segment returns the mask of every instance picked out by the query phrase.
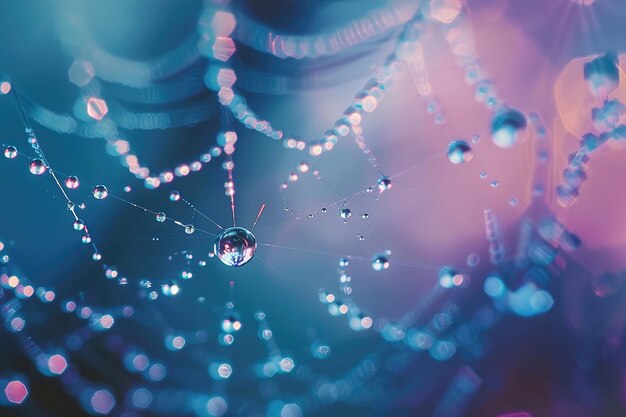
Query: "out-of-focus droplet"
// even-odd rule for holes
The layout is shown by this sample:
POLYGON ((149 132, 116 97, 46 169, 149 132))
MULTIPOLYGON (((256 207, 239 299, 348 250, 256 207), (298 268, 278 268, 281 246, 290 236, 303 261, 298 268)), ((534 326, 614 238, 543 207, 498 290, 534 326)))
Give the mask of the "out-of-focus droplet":
POLYGON ((92 119, 100 121, 108 112, 108 107, 105 101, 101 99, 92 97, 87 100, 87 113, 92 119))
POLYGON ((456 140, 449 143, 447 156, 450 162, 454 164, 462 164, 470 161, 473 157, 473 153, 472 148, 466 141, 460 140, 456 140))
POLYGON ((298 171, 299 171, 302 173, 306 173, 308 172, 310 168, 308 163, 305 161, 304 161, 300 163, 298 167, 298 171))
POLYGON ((477 266, 480 262, 480 258, 478 254, 469 254, 467 258, 467 265, 471 267, 477 266))
POLYGON ((463 5, 461 0, 431 0, 430 9, 430 14, 432 18, 442 23, 449 24, 453 22, 461 12, 463 5))

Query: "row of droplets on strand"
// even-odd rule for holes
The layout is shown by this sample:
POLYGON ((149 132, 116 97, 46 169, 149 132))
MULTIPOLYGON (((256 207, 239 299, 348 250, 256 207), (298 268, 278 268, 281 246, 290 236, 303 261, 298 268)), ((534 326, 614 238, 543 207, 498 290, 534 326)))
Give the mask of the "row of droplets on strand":
MULTIPOLYGON (((357 135, 360 133, 360 127, 358 124, 360 120, 360 114, 352 112, 348 117, 348 119, 353 126, 352 127, 353 132, 357 135)), ((364 97, 362 101, 353 106, 358 109, 360 106, 364 111, 373 110, 373 104, 376 104, 372 101, 370 96, 366 96, 368 97, 364 97)), ((342 217, 346 218, 350 216, 350 211, 346 208, 341 210, 342 217)), ((226 163, 229 174, 232 178, 232 161, 226 163)), ((97 116, 104 113, 101 111, 95 111, 91 112, 97 116)), ((186 231, 189 233, 193 232, 193 227, 186 227, 186 231)), ((362 146, 361 147, 364 151, 364 152, 368 153, 368 150, 362 146)), ((234 204, 232 204, 233 208, 233 218, 234 216, 234 204)), ((230 181, 226 184, 232 184, 232 181, 230 181)), ((227 193, 229 192, 229 188, 227 186, 227 193)), ((359 136, 357 136, 357 143, 359 139, 359 136)), ((232 200, 232 193, 231 194, 231 202, 232 200)), ((227 60, 228 58, 223 59, 227 60)), ((234 188, 231 190, 234 191, 234 188)))
MULTIPOLYGON (((118 319, 125 318, 141 322, 143 313, 130 306, 101 309, 81 301, 75 301, 71 299, 59 300, 52 291, 39 288, 35 291, 29 281, 23 276, 3 274, 0 278, 0 287, 14 293, 15 298, 4 304, 4 318, 11 332, 22 335, 22 347, 42 374, 51 377, 60 377, 64 388, 89 411, 95 411, 101 414, 108 414, 116 405, 115 394, 107 387, 101 387, 96 391, 93 384, 81 378, 71 362, 70 357, 61 347, 52 346, 47 342, 41 346, 33 339, 25 336, 30 310, 23 310, 20 304, 36 293, 43 304, 49 304, 56 300, 64 313, 75 314, 78 318, 89 322, 88 326, 77 331, 69 331, 65 338, 65 347, 72 352, 78 351, 93 337, 100 333, 112 332, 118 319), (62 377, 69 369, 73 375, 71 385, 67 384, 71 380, 62 377), (87 393, 92 400, 85 403, 81 400, 87 393)), ((119 355, 128 371, 132 373, 141 373, 149 382, 158 383, 165 379, 169 367, 166 362, 155 361, 157 354, 148 356, 140 344, 133 340, 117 338, 118 344, 108 346, 112 353, 119 355)), ((268 346, 268 359, 255 366, 258 378, 266 379, 278 374, 291 373, 296 367, 296 362, 292 357, 282 354, 273 338, 273 333, 267 324, 266 313, 258 312, 255 316, 259 323, 258 337, 268 346)), ((230 346, 234 341, 234 334, 242 328, 242 322, 234 308, 232 284, 229 296, 223 310, 223 320, 219 323, 222 330, 218 339, 222 346, 230 346)), ((160 329, 164 334, 164 345, 170 351, 180 351, 192 344, 201 344, 207 342, 207 334, 203 331, 197 331, 189 335, 169 329, 160 329)), ((226 381, 234 370, 228 358, 228 351, 224 351, 220 356, 211 355, 206 359, 209 376, 216 380, 226 381)), ((315 352, 329 353, 329 347, 313 345, 311 354, 316 358, 320 359, 315 352)), ((7 392, 10 401, 16 404, 21 404, 25 397, 18 400, 14 392, 7 392)), ((25 389, 29 383, 25 380, 16 380, 13 384, 21 383, 25 389)), ((4 265, 11 268, 8 258, 4 265)), ((0 300, 6 295, 0 291, 0 300)), ((0 253, 6 249, 2 243, 0 253)), ((137 406, 135 395, 132 402, 137 406)), ((156 330, 159 326, 152 325, 156 330)))
MULTIPOLYGON (((273 338, 273 334, 267 323, 265 313, 259 312, 255 316, 260 323, 259 330, 259 338, 267 342, 269 355, 267 361, 261 362, 255 367, 259 378, 271 378, 276 374, 291 372, 295 367, 295 361, 290 357, 281 354, 273 338)), ((224 345, 231 345, 234 339, 231 335, 241 329, 241 323, 234 309, 231 290, 230 301, 226 303, 224 311, 224 319, 221 326, 224 332, 222 336, 224 345)), ((133 373, 148 368, 151 361, 145 354, 137 353, 137 349, 133 349, 123 361, 128 364, 127 368, 133 373)), ((209 367, 209 372, 214 379, 228 379, 233 371, 232 366, 226 361, 212 361, 209 367)), ((89 307, 81 307, 72 301, 63 303, 63 311, 70 313, 76 311, 80 318, 101 317, 89 307)), ((186 344, 186 338, 177 333, 165 335, 165 345, 169 350, 180 351, 186 344)), ((330 352, 329 346, 315 342, 312 346, 312 355, 319 359, 325 358, 330 352)), ((113 322, 112 316, 104 315, 99 321, 103 323, 99 331, 111 329, 113 322)), ((157 364, 150 367, 150 377, 159 382, 158 375, 165 375, 152 368, 157 367, 165 369, 163 364, 157 364)), ((70 337, 72 349, 78 349, 83 342, 70 337)), ((58 374, 62 374, 64 370, 55 365, 54 368, 58 374)), ((203 339, 201 334, 195 334, 196 338, 200 343, 203 339)), ((126 318, 133 314, 131 309, 127 315, 125 307, 124 312, 126 318)), ((61 359, 54 357, 54 365, 61 359)))
MULTIPOLYGON (((446 118, 431 94, 432 90, 425 74, 422 50, 420 42, 423 21, 422 12, 418 11, 414 17, 406 24, 398 39, 394 52, 390 54, 376 77, 369 80, 361 90, 355 94, 352 104, 336 122, 333 128, 328 130, 320 141, 307 141, 299 140, 295 137, 286 138, 285 146, 289 148, 304 149, 307 145, 312 155, 319 155, 323 152, 332 149, 337 142, 338 137, 352 133, 358 146, 368 157, 369 162, 378 169, 377 163, 362 135, 361 121, 363 113, 374 111, 384 96, 387 83, 391 82, 392 75, 397 72, 394 68, 398 61, 405 61, 415 78, 419 93, 428 99, 427 111, 441 116, 435 118, 437 123, 443 123, 446 118)), ((526 125, 525 118, 519 119, 519 111, 507 108, 496 96, 490 80, 486 78, 477 58, 472 35, 467 23, 462 17, 464 9, 460 3, 457 7, 443 10, 431 9, 431 18, 449 29, 446 38, 466 73, 467 83, 476 84, 476 99, 495 111, 494 119, 492 123, 492 137, 497 146, 508 148, 523 138, 526 125)), ((257 130, 275 139, 283 139, 282 131, 275 131, 267 121, 259 120, 257 116, 249 110, 243 98, 233 92, 232 88, 237 78, 235 72, 229 67, 211 66, 207 74, 207 86, 217 91, 222 103, 229 106, 236 118, 249 128, 257 130)), ((211 14, 211 10, 216 6, 208 5, 198 26, 203 40, 212 48, 204 47, 204 53, 214 61, 228 61, 236 49, 233 42, 228 36, 235 28, 236 20, 233 14, 227 11, 221 10, 211 14), (224 54, 224 44, 229 44, 228 54, 224 54)))
POLYGON ((560 206, 567 208, 574 204, 580 195, 580 190, 587 179, 586 166, 590 161, 591 154, 604 147, 613 140, 618 141, 626 139, 626 125, 621 123, 622 118, 626 111, 626 106, 617 98, 609 99, 609 95, 619 89, 622 71, 619 65, 619 57, 613 53, 607 53, 606 55, 598 57, 584 65, 583 76, 588 85, 591 94, 599 100, 601 107, 591 109, 592 119, 595 130, 600 133, 587 132, 580 139, 579 148, 568 155, 568 163, 562 174, 562 183, 556 186, 556 200, 560 206))
MULTIPOLYGON (((96 122, 91 136, 100 137, 106 139, 106 151, 111 155, 119 158, 121 165, 127 168, 129 172, 142 181, 147 189, 156 189, 162 184, 169 184, 177 178, 182 178, 200 170, 213 159, 221 156, 224 152, 220 146, 214 146, 190 162, 178 164, 173 170, 167 169, 156 175, 149 167, 142 165, 137 155, 132 149, 129 141, 120 138, 120 134, 116 125, 108 116, 109 111, 106 101, 101 98, 100 86, 94 86, 95 81, 81 88, 81 101, 84 107, 78 110, 96 122)), ((20 94, 16 93, 11 81, 5 76, 0 76, 0 94, 5 95, 11 94, 19 98, 22 113, 26 116, 34 116, 39 123, 54 130, 54 126, 37 117, 38 113, 52 113, 33 105, 27 106, 30 102, 20 94)), ((221 166, 227 170, 224 162, 221 166)))
MULTIPOLYGON (((16 147, 12 145, 3 145, 5 158, 12 159, 21 156, 29 161, 29 171, 34 175, 41 175, 47 172, 54 176, 57 185, 66 199, 67 207, 74 217, 73 228, 78 231, 83 231, 82 242, 86 244, 91 244, 94 250, 92 257, 95 261, 100 261, 102 256, 88 231, 87 224, 77 215, 77 209, 82 210, 86 208, 85 200, 76 206, 68 194, 80 188, 80 181, 76 176, 63 174, 53 169, 46 159, 38 158, 45 157, 40 146, 38 146, 37 158, 18 152, 16 147)), ((163 212, 159 212, 149 209, 110 192, 106 186, 102 185, 90 186, 91 191, 87 198, 93 198, 97 200, 103 200, 110 197, 141 210, 154 216, 157 222, 170 221, 184 229, 185 233, 191 234, 197 231, 210 236, 218 236, 215 234, 198 228, 192 224, 187 224, 168 216, 163 212)), ((109 279, 118 278, 119 283, 123 285, 127 284, 127 279, 120 276, 116 268, 112 268, 105 265, 105 276, 109 279)), ((189 202, 187 202, 194 214, 198 213, 220 229, 221 227, 189 202)), ((181 198, 179 193, 174 191, 170 195, 170 200, 176 201, 181 198)), ((130 192, 130 187, 125 187, 125 192, 130 192)), ((33 137, 29 136, 29 142, 33 143, 33 137)))
MULTIPOLYGON (((360 124, 362 113, 374 111, 377 105, 384 95, 385 82, 390 80, 394 72, 393 68, 399 57, 408 62, 417 54, 406 52, 414 49, 420 31, 414 27, 419 23, 412 20, 406 26, 398 41, 396 50, 388 58, 377 78, 371 79, 356 95, 353 103, 320 143, 325 146, 313 145, 310 148, 312 155, 318 155, 324 150, 331 150, 338 137, 353 132, 355 139, 372 164, 377 168, 375 161, 361 134, 362 130, 360 124)), ((210 54, 208 48, 204 48, 206 54, 215 62, 223 61, 224 67, 216 70, 213 65, 207 72, 206 81, 209 88, 218 86, 220 100, 223 105, 227 105, 234 115, 247 126, 263 132, 267 131, 268 125, 263 121, 259 122, 257 117, 248 111, 244 101, 227 102, 223 99, 236 81, 236 75, 232 69, 225 65, 236 49, 229 36, 236 24, 235 16, 227 10, 209 4, 198 26, 204 42, 211 43, 210 54)), ((222 151, 218 148, 213 148, 210 153, 201 155, 200 161, 194 161, 189 165, 183 164, 176 168, 173 176, 170 171, 164 171, 160 175, 152 177, 149 169, 140 165, 136 156, 131 152, 129 142, 120 139, 109 141, 109 150, 122 156, 122 163, 128 166, 129 170, 144 181, 147 188, 156 188, 163 182, 171 182, 175 175, 181 177, 200 169, 203 162, 210 160, 211 155, 216 156, 222 151)), ((88 115, 96 120, 102 121, 107 112, 106 102, 100 98, 85 96, 88 115)), ((435 10, 430 12, 435 20, 445 24, 461 21, 457 16, 462 14, 460 9, 445 16, 435 10)), ((459 47, 459 43, 467 36, 450 36, 448 38, 454 51, 467 51, 468 47, 459 47)), ((290 148, 305 149, 305 141, 292 138, 285 141, 285 145, 290 148)), ((468 79, 475 81, 481 78, 476 75, 480 72, 475 65, 467 72, 475 75, 468 79)), ((269 127, 275 140, 282 138, 282 132, 277 133, 269 127)), ((477 89, 477 97, 487 95, 483 87, 480 94, 477 89)), ((228 161, 223 164, 226 171, 233 161, 228 161)), ((92 76, 94 71, 87 71, 92 76)), ((487 100, 490 104, 494 100, 487 100)))
MULTIPOLYGON (((292 366, 293 361, 288 358, 287 359, 283 358, 279 361, 278 365, 282 368, 281 369, 285 368, 289 369, 293 367, 292 366)), ((218 368, 218 374, 220 369, 222 370, 222 374, 226 375, 225 374, 227 371, 227 367, 225 364, 221 364, 218 368)), ((104 192, 101 188, 97 190, 100 193, 104 192)), ((265 366, 264 365, 263 369, 270 369, 265 366)), ((177 344, 179 341, 179 339, 177 339, 177 344)), ((376 263, 380 263, 378 260, 376 263)))
MULTIPOLYGON (((490 130, 491 138, 495 145, 501 148, 510 148, 527 137, 527 125, 526 116, 518 110, 506 106, 497 96, 491 80, 487 77, 479 62, 470 25, 465 16, 470 11, 463 11, 459 3, 459 8, 451 8, 445 13, 436 13, 437 17, 434 21, 438 22, 445 32, 445 38, 458 63, 464 70, 466 83, 475 86, 475 98, 493 112, 490 130)), ((413 34, 429 31, 431 23, 419 20, 413 23, 409 35, 396 47, 396 54, 401 61, 405 62, 413 79, 417 91, 426 105, 426 112, 433 115, 435 124, 447 126, 445 111, 434 96, 432 86, 429 81, 421 38, 413 34)), ((454 164, 468 163, 473 157, 473 145, 479 143, 480 135, 472 135, 471 142, 461 139, 452 140, 448 145, 448 159, 454 164)), ((493 187, 498 187, 499 181, 493 177, 488 183, 493 187)), ((480 178, 487 178, 487 172, 481 170, 480 178)), ((516 206, 517 198, 512 197, 510 203, 516 206)))
MULTIPOLYGON (((490 132, 492 140, 498 147, 509 148, 527 137, 527 123, 526 116, 518 110, 507 107, 498 100, 490 81, 486 78, 477 58, 469 25, 461 16, 461 8, 452 11, 447 15, 435 11, 437 21, 446 25, 447 34, 446 39, 450 44, 451 49, 466 72, 466 81, 470 84, 476 84, 476 99, 494 111, 490 132)), ((419 18, 407 24, 403 33, 399 38, 395 52, 389 59, 403 61, 407 64, 416 84, 417 89, 427 102, 427 112, 435 114, 435 123, 442 124, 446 121, 443 111, 432 94, 432 88, 428 82, 422 46, 420 40, 424 23, 423 19, 419 18)), ((374 156, 362 136, 361 111, 373 111, 381 97, 382 90, 373 92, 365 89, 355 95, 355 101, 336 125, 336 129, 330 132, 330 139, 335 144, 337 136, 343 136, 352 133, 358 146, 368 157, 369 163, 382 174, 374 156)), ((462 164, 470 161, 473 157, 472 145, 460 138, 449 143, 447 152, 448 158, 453 164, 462 164)), ((298 166, 299 172, 308 172, 308 164, 304 162, 298 166)), ((289 182, 297 182, 298 174, 293 171, 289 176, 289 182)), ((499 181, 493 177, 489 182, 492 188, 498 187, 499 181)), ((517 197, 511 197, 510 204, 514 207, 518 202, 517 197)), ((472 138, 472 144, 478 143, 480 137, 475 134, 472 138)), ((479 178, 487 178, 487 173, 481 170, 479 178)), ((281 190, 286 189, 288 182, 281 184, 281 190)), ((300 214, 292 210, 292 214, 300 214)), ((310 212, 309 217, 314 215, 310 212)))
MULTIPOLYGON (((65 177, 65 186, 68 190, 76 190, 81 185, 77 176, 60 174, 51 167, 37 142, 33 132, 28 127, 29 141, 35 148, 38 158, 33 158, 17 151, 16 147, 12 145, 4 145, 4 156, 8 159, 14 159, 19 155, 29 160, 29 170, 34 175, 41 175, 48 171, 54 178, 56 183, 66 199, 68 208, 72 213, 75 219, 73 229, 86 232, 82 238, 83 244, 92 243, 94 250, 92 257, 95 261, 100 261, 102 257, 91 237, 84 221, 80 219, 76 213, 76 206, 71 200, 58 178, 65 177)), ((256 243, 253 235, 243 228, 231 228, 226 230, 226 234, 219 235, 214 250, 210 255, 216 254, 223 263, 229 266, 241 266, 250 260, 256 248, 256 243), (239 244, 242 231, 248 234, 250 240, 243 243, 250 244, 245 248, 238 246, 239 252, 235 251, 233 243, 239 244)), ((192 224, 187 224, 167 216, 162 212, 157 212, 146 208, 119 196, 110 193, 106 186, 102 185, 92 186, 92 191, 88 198, 92 196, 98 200, 104 200, 110 196, 118 200, 152 214, 159 223, 168 220, 183 228, 186 234, 193 234, 196 230, 213 236, 217 235, 197 228, 192 224)), ((181 197, 177 191, 172 191, 169 196, 171 201, 178 201, 182 199, 193 211, 192 220, 196 212, 223 231, 221 226, 196 208, 193 204, 181 197)), ((108 279, 117 278, 120 285, 126 285, 128 281, 126 277, 121 276, 117 268, 104 265, 105 275, 108 279)), ((166 283, 161 286, 163 295, 177 295, 180 287, 175 283, 166 283)), ((147 280, 140 281, 140 287, 144 288, 151 285, 147 280)), ((148 294, 148 299, 155 300, 159 294, 152 292, 148 294)), ((227 141, 224 146, 227 150, 232 146, 233 140, 227 141)), ((182 275, 183 279, 190 278, 191 273, 183 271, 182 275)), ((86 206, 84 201, 77 206, 83 210, 86 206)), ((22 110, 21 103, 17 98, 18 109, 22 110)), ((26 115, 24 119, 26 125, 30 125, 26 115)), ((264 207, 263 205, 255 222, 255 225, 264 207)), ((126 186, 125 191, 130 192, 130 187, 126 186)))
MULTIPOLYGON (((239 246, 240 250, 230 253, 216 249, 218 255, 223 262, 230 266, 241 266, 250 260, 256 247, 255 237, 241 227, 242 230, 231 231, 228 235, 223 236, 224 242, 229 239, 238 244, 243 242, 243 246, 239 246)), ((106 186, 102 185, 92 186, 92 191, 89 197, 93 196, 96 200, 103 200, 110 196, 118 200, 152 214, 160 223, 168 219, 183 228, 187 234, 191 234, 198 230, 203 233, 216 236, 210 232, 196 228, 193 224, 186 224, 178 220, 167 217, 164 213, 151 210, 109 192, 106 186)), ((16 147, 6 144, 4 153, 6 158, 12 159, 20 155, 30 160, 30 169, 32 174, 39 175, 49 170, 65 178, 65 185, 70 191, 79 188, 80 182, 76 176, 61 174, 43 165, 41 160, 17 152, 16 147)), ((184 201, 193 211, 193 215, 197 213, 222 230, 222 227, 196 208, 193 204, 181 197, 180 192, 172 191, 169 197, 171 201, 184 201)), ((119 277, 120 284, 126 284, 128 280, 120 276, 116 268, 105 267, 105 276, 110 279, 119 277)), ((176 295, 180 288, 177 284, 162 286, 163 294, 176 295)), ((379 182, 378 187, 381 192, 391 186, 391 181, 383 177, 379 182)), ((77 230, 83 230, 87 227, 82 220, 76 218, 73 227, 77 230)), ((346 218, 350 217, 351 211, 345 207, 341 212, 342 217, 346 218)), ((71 200, 68 207, 85 209, 84 202, 75 207, 71 200)), ((92 243, 90 235, 86 235, 82 238, 84 243, 92 243)), ((96 250, 93 256, 94 260, 101 260, 101 254, 96 250)), ((155 295, 151 294, 149 299, 156 299, 155 295)), ((264 207, 262 206, 255 224, 264 207)), ((125 191, 130 191, 129 187, 125 187, 125 191)), ((230 247, 236 247, 232 243, 230 247)))

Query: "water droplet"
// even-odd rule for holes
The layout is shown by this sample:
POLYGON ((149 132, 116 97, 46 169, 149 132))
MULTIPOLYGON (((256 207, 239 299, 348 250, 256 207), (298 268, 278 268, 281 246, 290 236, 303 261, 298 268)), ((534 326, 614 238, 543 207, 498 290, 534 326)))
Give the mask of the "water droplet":
POLYGON ((98 252, 94 252, 93 256, 92 254, 92 259, 95 261, 100 261, 102 259, 102 255, 98 252))
POLYGON ((166 217, 165 213, 161 212, 159 212, 156 216, 156 220, 159 222, 163 222, 165 221, 167 217, 166 217))
POLYGON ((327 208, 322 208, 321 211, 322 213, 326 213, 327 212, 327 208))
POLYGON ((65 180, 65 184, 68 189, 75 189, 79 187, 80 183, 77 177, 75 176, 70 176, 65 180))
POLYGON ((308 172, 310 168, 308 163, 305 161, 304 161, 300 163, 297 169, 302 173, 304 173, 308 172))
POLYGON ((454 277, 459 275, 457 271, 450 267, 445 266, 440 269, 438 276, 439 280, 439 285, 445 288, 450 288, 454 286, 454 277))
POLYGON ((466 141, 460 140, 456 140, 449 143, 447 156, 450 162, 454 164, 462 164, 470 161, 473 157, 473 152, 471 147, 466 141))
POLYGON ((377 181, 379 192, 381 193, 388 189, 392 188, 392 184, 391 180, 388 177, 384 176, 377 181))
POLYGON ((195 229, 193 225, 186 225, 185 228, 185 233, 189 234, 193 234, 195 231, 195 229))
POLYGON ((499 183, 497 179, 492 179, 490 183, 491 187, 495 188, 496 187, 500 184, 499 183))
POLYGON ((12 86, 10 81, 5 77, 1 77, 3 78, 1 82, 0 80, 0 94, 4 95, 8 94, 11 90, 12 86))
POLYGON ((118 272, 116 268, 117 267, 107 267, 105 270, 105 274, 106 278, 111 279, 113 279, 117 277, 118 276, 118 272))
POLYGON ((351 210, 347 208, 344 208, 340 210, 340 217, 346 219, 350 217, 352 213, 351 214, 351 210))
POLYGON ((349 264, 349 260, 346 258, 341 258, 339 261, 339 266, 342 267, 347 267, 349 264))
POLYGON ((29 168, 30 172, 34 175, 40 175, 46 172, 47 168, 44 163, 41 159, 34 159, 29 163, 29 168))
POLYGON ((372 263, 371 261, 372 268, 376 271, 381 271, 389 268, 389 261, 385 254, 376 254, 372 259, 372 263))
POLYGON ((217 157, 221 155, 222 151, 221 147, 215 146, 209 150, 209 152, 213 157, 217 157))
POLYGON ((369 215, 367 213, 363 213, 361 216, 362 219, 367 219, 369 215))
POLYGON ((487 172, 483 171, 481 171, 479 175, 480 175, 480 178, 485 179, 487 176, 487 172))
POLYGON ((519 203, 518 199, 514 197, 510 199, 510 205, 513 206, 517 206, 519 203))
POLYGON ((4 156, 9 159, 14 159, 17 155, 18 154, 17 149, 13 146, 7 146, 4 151, 4 156))
POLYGON ((254 255, 257 245, 254 235, 246 229, 241 227, 232 227, 223 231, 217 238, 214 244, 214 254, 219 258, 221 262, 228 266, 238 267, 243 265, 250 261, 254 255))
POLYGON ((172 191, 169 196, 170 201, 171 201, 175 202, 180 200, 181 197, 179 192, 177 191, 172 191))
POLYGON ((101 200, 106 198, 108 196, 108 192, 107 188, 103 185, 98 185, 93 188, 93 194, 94 198, 101 200))
POLYGON ((82 237, 82 243, 87 244, 91 242, 91 237, 89 235, 85 235, 83 236, 82 237))
POLYGON ((591 285, 594 293, 599 297, 607 297, 612 295, 616 293, 619 288, 622 284, 622 276, 615 274, 607 272, 600 273, 593 273, 591 280, 591 285))
POLYGON ((128 193, 131 192, 132 189, 130 185, 129 187, 128 185, 123 188, 124 192, 128 193))
POLYGON ((83 230, 85 227, 85 225, 83 221, 79 219, 76 219, 73 224, 73 228, 78 231, 83 230))
POLYGON ((269 329, 263 329, 261 333, 261 338, 264 340, 270 340, 272 337, 272 331, 269 329))
POLYGON ((177 284, 176 282, 172 281, 169 282, 161 285, 161 291, 163 295, 168 296, 175 296, 180 293, 180 288, 177 284))
POLYGON ((526 129, 527 125, 526 116, 518 110, 510 108, 495 114, 491 122, 491 134, 494 144, 501 148, 509 148, 525 138, 527 133, 526 129))
POLYGON ((480 260, 480 258, 478 254, 469 254, 467 258, 467 265, 471 267, 477 266, 479 264, 480 260))
POLYGON ((326 345, 318 342, 313 344, 311 348, 311 352, 314 357, 318 359, 324 359, 328 357, 331 353, 331 348, 327 345, 326 345))

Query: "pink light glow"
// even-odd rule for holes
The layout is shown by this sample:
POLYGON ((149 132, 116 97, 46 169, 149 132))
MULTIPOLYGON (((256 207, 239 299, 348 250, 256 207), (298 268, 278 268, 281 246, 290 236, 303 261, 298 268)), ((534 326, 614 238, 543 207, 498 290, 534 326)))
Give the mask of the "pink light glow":
POLYGON ((108 113, 108 108, 106 103, 104 100, 92 97, 87 100, 87 114, 92 118, 99 121, 108 113))

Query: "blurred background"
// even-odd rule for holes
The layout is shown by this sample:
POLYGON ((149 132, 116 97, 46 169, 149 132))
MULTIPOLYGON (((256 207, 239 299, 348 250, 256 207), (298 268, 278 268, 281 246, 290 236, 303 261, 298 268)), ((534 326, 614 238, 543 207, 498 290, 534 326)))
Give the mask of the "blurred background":
MULTIPOLYGON (((622 53, 626 7, 621 0, 386 0, 167 1, 157 0, 72 1, 5 0, 0 5, 0 137, 5 156, 0 162, 0 277, 3 326, 0 338, 0 416, 110 415, 115 416, 368 416, 609 417, 626 415, 626 370, 624 337, 625 201, 623 146, 613 139, 596 151, 585 169, 587 180, 573 206, 559 206, 554 190, 585 132, 600 132, 590 110, 604 103, 589 90, 583 66, 607 52, 622 53), (232 159, 236 224, 251 230, 261 206, 265 206, 253 231, 259 247, 246 266, 229 268, 212 255, 216 236, 233 222, 230 197, 224 194, 232 159), (492 142, 493 118, 507 105, 527 114, 528 126, 511 148, 503 149, 492 142), (32 161, 41 156, 29 143, 19 111, 20 102, 59 185, 48 175, 32 175, 32 161), (465 140, 471 147, 467 163, 453 164, 447 154, 452 140, 465 140), (504 259, 496 262, 485 230, 495 224, 504 259), (373 77, 377 84, 374 108, 364 109, 363 93, 373 77), (64 192, 88 230, 76 231, 64 192), (95 199, 92 188, 104 184, 110 196, 95 199), (371 259, 384 253, 389 268, 376 268, 371 259), (66 186, 68 175, 80 179, 77 189, 66 186), (225 131, 236 131, 236 144, 224 140, 225 131), (350 135, 336 133, 351 124, 350 135), (498 221, 484 224, 490 212, 498 221), (319 143, 329 149, 316 156, 319 143), (386 176, 392 187, 379 186, 386 176)), ((608 97, 618 99, 626 94, 621 84, 608 97)))

